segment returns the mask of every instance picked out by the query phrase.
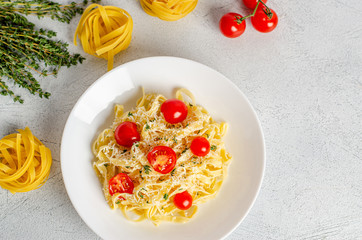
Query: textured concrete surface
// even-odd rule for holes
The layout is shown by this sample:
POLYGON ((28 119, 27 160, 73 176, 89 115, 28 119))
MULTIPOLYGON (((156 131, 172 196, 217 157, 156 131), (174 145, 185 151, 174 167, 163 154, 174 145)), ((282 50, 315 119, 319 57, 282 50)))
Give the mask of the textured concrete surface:
MULTIPOLYGON (((267 160, 265 176, 261 191, 254 206, 242 224, 229 236, 228 240, 243 239, 362 239, 362 43, 362 0, 342 1, 338 0, 314 1, 269 0, 269 6, 279 14, 279 27, 271 34, 262 34, 255 31, 249 21, 244 35, 237 39, 227 39, 218 32, 218 21, 222 15, 230 11, 240 12, 245 15, 249 11, 242 7, 239 0, 200 0, 196 10, 186 18, 177 22, 164 22, 145 14, 136 0, 103 1, 104 4, 119 6, 130 12, 134 19, 134 35, 130 48, 115 58, 115 66, 138 58, 162 55, 182 57, 198 61, 218 70, 232 80, 246 95, 256 109, 264 130, 267 152, 267 160)), ((41 81, 42 87, 52 93, 51 100, 43 100, 32 96, 22 89, 16 89, 26 100, 23 105, 13 103, 11 99, 0 97, 0 137, 8 134, 19 128, 29 126, 35 134, 52 149, 54 161, 49 180, 41 189, 27 193, 14 195, 0 188, 0 239, 99 239, 86 225, 74 210, 65 190, 60 169, 59 154, 61 136, 67 117, 80 95, 99 77, 105 73, 106 61, 88 56, 86 62, 76 67, 62 70, 57 78, 48 78, 41 81)), ((70 43, 79 17, 68 25, 52 21, 36 21, 39 27, 57 30, 59 39, 70 43)), ((71 44, 70 51, 83 53, 82 49, 71 44)))

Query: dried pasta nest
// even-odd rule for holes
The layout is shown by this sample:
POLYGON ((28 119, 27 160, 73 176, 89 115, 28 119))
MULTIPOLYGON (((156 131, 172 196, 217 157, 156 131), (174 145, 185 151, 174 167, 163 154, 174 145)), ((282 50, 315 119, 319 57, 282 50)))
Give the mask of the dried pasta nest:
POLYGON ((175 21, 180 19, 184 17, 194 10, 197 4, 198 0, 140 0, 141 5, 145 12, 150 15, 154 16, 166 21, 175 21))

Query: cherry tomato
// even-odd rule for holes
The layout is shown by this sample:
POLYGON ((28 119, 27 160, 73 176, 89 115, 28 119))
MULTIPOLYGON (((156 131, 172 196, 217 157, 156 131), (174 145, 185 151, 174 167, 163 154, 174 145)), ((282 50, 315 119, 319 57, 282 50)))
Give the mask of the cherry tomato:
POLYGON ((116 141, 119 145, 127 147, 131 147, 132 146, 134 142, 136 142, 140 140, 140 135, 137 130, 137 125, 133 122, 126 121, 124 122, 123 122, 116 128, 115 133, 115 137, 116 141))
POLYGON ((238 37, 244 33, 246 26, 245 20, 240 21, 242 17, 240 14, 231 12, 226 14, 220 19, 220 20, 219 24, 220 30, 224 36, 231 38, 235 38, 238 37))
MULTIPOLYGON (((244 5, 248 8, 254 10, 258 2, 258 0, 243 0, 244 5)), ((259 7, 258 8, 262 6, 265 6, 261 3, 259 3, 259 7)), ((266 1, 268 0, 263 0, 264 3, 268 2, 266 1)))
POLYGON ((162 112, 165 119, 168 123, 175 124, 181 122, 186 119, 188 112, 187 106, 184 102, 177 99, 169 99, 164 102, 161 106, 161 112, 162 112))
MULTIPOLYGON (((265 13, 262 9, 258 8, 258 9, 253 17, 251 17, 251 22, 254 28, 259 31, 265 33, 273 31, 276 27, 278 23, 278 17, 274 10, 273 10, 269 8, 272 14, 271 13, 270 19, 265 13)), ((265 7, 264 10, 266 10, 267 11, 265 7)))
POLYGON ((192 142, 190 148, 193 154, 197 156, 201 156, 202 157, 207 155, 210 151, 210 144, 209 142, 206 138, 202 137, 196 137, 192 142))
POLYGON ((127 174, 123 173, 120 173, 118 174, 109 180, 109 191, 110 195, 114 195, 116 193, 127 193, 132 194, 134 189, 134 185, 131 179, 127 174))
POLYGON ((192 206, 192 202, 193 200, 191 195, 186 191, 184 191, 184 192, 176 194, 173 200, 174 203, 176 207, 182 210, 186 210, 190 208, 192 206))
POLYGON ((176 155, 172 148, 165 146, 156 146, 148 153, 147 158, 149 162, 155 171, 160 172, 158 173, 166 174, 172 171, 176 164, 176 155))

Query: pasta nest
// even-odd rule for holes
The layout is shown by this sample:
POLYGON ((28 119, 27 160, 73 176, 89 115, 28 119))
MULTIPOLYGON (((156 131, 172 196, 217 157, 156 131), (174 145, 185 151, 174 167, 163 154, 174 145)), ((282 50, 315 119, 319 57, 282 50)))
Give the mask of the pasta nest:
POLYGON ((180 19, 184 17, 194 10, 198 2, 198 0, 140 0, 141 5, 145 12, 150 15, 154 16, 166 21, 175 21, 180 19))
POLYGON ((131 42, 133 27, 133 22, 132 18, 128 12, 120 8, 112 6, 104 6, 97 4, 92 4, 86 8, 80 20, 74 35, 74 44, 77 45, 77 36, 80 40, 83 48, 86 53, 108 60, 108 71, 113 68, 114 56, 121 51, 127 49, 131 42))

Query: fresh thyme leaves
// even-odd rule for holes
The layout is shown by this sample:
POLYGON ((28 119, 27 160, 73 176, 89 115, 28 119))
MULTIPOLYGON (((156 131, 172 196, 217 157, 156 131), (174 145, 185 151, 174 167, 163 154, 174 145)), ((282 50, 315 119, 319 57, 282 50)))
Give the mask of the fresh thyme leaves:
POLYGON ((126 168, 130 168, 130 166, 125 166, 126 168))
POLYGON ((212 145, 210 149, 213 151, 214 151, 218 148, 217 147, 216 145, 212 145))
POLYGON ((118 200, 116 203, 116 204, 120 204, 122 202, 118 200))
POLYGON ((166 192, 163 197, 166 201, 168 198, 168 194, 166 192))
POLYGON ((175 142, 173 143, 177 143, 177 140, 175 136, 174 136, 172 140, 175 142))
POLYGON ((187 146, 182 152, 182 154, 186 152, 188 150, 187 146))
POLYGON ((146 123, 145 128, 146 131, 150 129, 150 125, 149 127, 148 123, 146 123))
POLYGON ((147 165, 144 165, 144 171, 146 174, 150 174, 148 173, 153 170, 150 169, 150 166, 147 165))
POLYGON ((106 167, 108 167, 110 165, 106 163, 106 164, 103 165, 106 167))
POLYGON ((142 199, 144 196, 140 191, 138 194, 142 199))
POLYGON ((52 37, 57 36, 55 32, 42 29, 36 30, 34 24, 30 22, 21 14, 28 15, 32 14, 36 15, 40 18, 47 16, 55 20, 68 23, 78 13, 82 13, 83 9, 79 4, 73 2, 67 5, 63 5, 47 0, 9 0, 5 1, 0 1, 0 54, 1 58, 0 67, 0 95, 13 97, 14 102, 24 103, 24 101, 20 96, 16 96, 10 88, 6 80, 11 80, 17 85, 28 90, 31 94, 36 95, 42 98, 49 98, 51 94, 42 90, 38 81, 33 75, 35 73, 41 76, 57 75, 59 69, 63 66, 69 67, 76 65, 85 59, 78 54, 71 55, 67 48, 69 44, 51 39, 52 37))
POLYGON ((128 112, 128 117, 132 116, 134 115, 130 112, 128 112))
POLYGON ((128 151, 126 150, 128 149, 124 149, 122 152, 122 154, 128 151))
POLYGON ((174 168, 171 172, 171 176, 175 176, 174 175, 176 168, 174 168))

